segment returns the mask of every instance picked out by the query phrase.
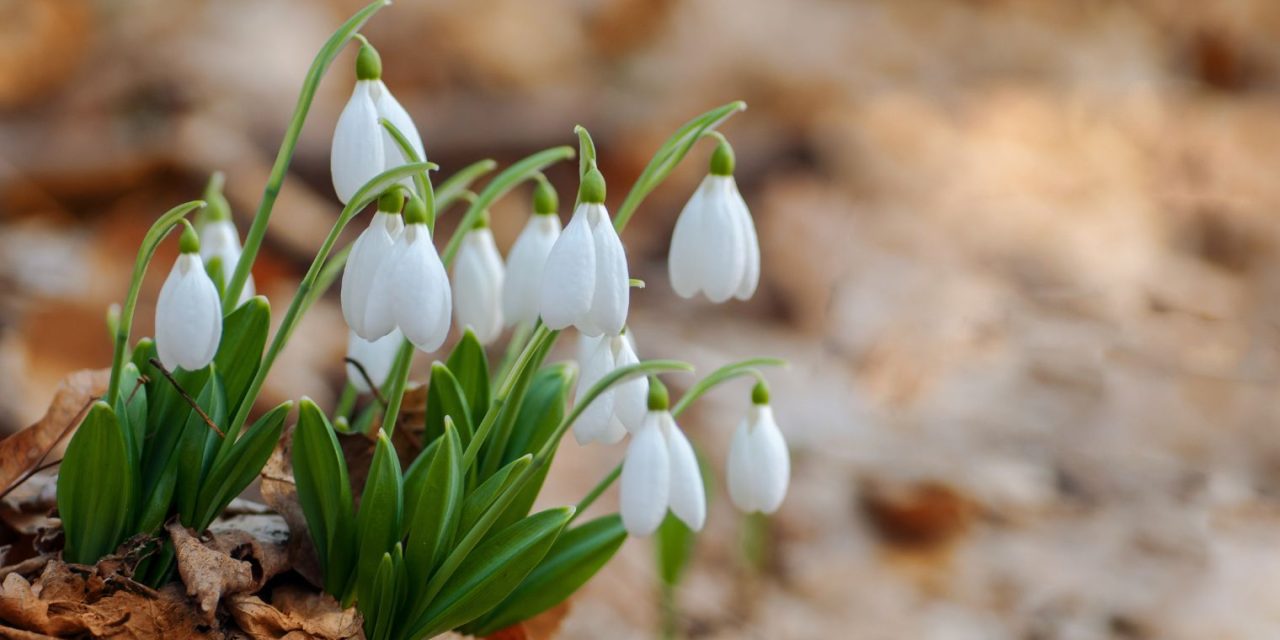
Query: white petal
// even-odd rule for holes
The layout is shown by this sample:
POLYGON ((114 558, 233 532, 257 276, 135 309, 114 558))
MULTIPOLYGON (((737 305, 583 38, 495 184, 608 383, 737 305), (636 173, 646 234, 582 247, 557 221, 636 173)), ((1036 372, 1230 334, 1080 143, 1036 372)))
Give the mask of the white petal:
POLYGON ((727 484, 731 500, 740 511, 748 514, 760 510, 756 501, 753 482, 754 476, 751 441, 748 421, 744 419, 735 431, 731 442, 726 466, 727 484))
POLYGON ((500 335, 503 325, 502 319, 501 296, 504 275, 502 262, 491 232, 487 227, 468 232, 458 252, 454 270, 455 316, 460 327, 471 327, 481 344, 488 344, 500 335))
POLYGON ((539 305, 543 321, 550 329, 557 330, 581 323, 591 308, 595 289, 596 269, 595 245, 585 211, 586 205, 581 205, 550 251, 544 268, 539 305))
MULTIPOLYGON (((647 413, 647 401, 649 386, 647 378, 640 376, 624 382, 614 388, 615 404, 614 412, 620 422, 632 433, 639 430, 647 413)), ((637 364, 639 360, 629 339, 630 331, 625 335, 608 338, 615 353, 615 369, 637 364)))
POLYGON ((703 219, 705 215, 707 195, 714 185, 708 179, 704 179, 680 213, 673 232, 668 258, 668 270, 673 290, 680 296, 686 298, 693 298, 701 289, 700 273, 696 272, 696 260, 698 252, 702 251, 703 219))
MULTIPOLYGON (((235 225, 231 220, 216 220, 202 225, 199 230, 200 244, 200 256, 206 265, 216 257, 221 261, 224 281, 229 281, 238 264, 242 251, 241 245, 235 225)), ((255 295, 255 287, 251 273, 242 288, 240 296, 235 306, 237 307, 255 295)))
POLYGON ((577 349, 576 360, 580 368, 585 368, 588 361, 595 352, 601 342, 608 337, 601 335, 591 336, 580 332, 577 343, 577 349))
MULTIPOLYGON (((366 341, 350 330, 346 357, 359 363, 374 385, 380 387, 385 383, 400 346, 405 337, 397 328, 384 337, 374 341, 366 341)), ((353 364, 347 363, 347 377, 359 392, 366 393, 371 390, 365 378, 353 364)))
POLYGON ((390 277, 394 320, 406 337, 420 350, 429 352, 437 350, 447 338, 452 301, 447 275, 425 224, 407 225, 399 242, 394 271, 390 277))
POLYGON ((360 187, 383 170, 384 162, 384 136, 372 95, 375 81, 358 81, 351 97, 338 119, 333 138, 331 152, 331 172, 335 191, 340 201, 346 204, 360 187))
POLYGON ((403 223, 400 215, 381 212, 376 212, 369 225, 353 244, 345 266, 341 288, 341 301, 344 318, 349 326, 361 337, 367 340, 375 340, 384 336, 392 329, 389 323, 389 307, 381 308, 380 312, 373 315, 379 319, 378 327, 386 330, 377 332, 366 326, 365 320, 369 315, 369 300, 379 300, 382 305, 390 303, 385 294, 373 296, 377 274, 394 253, 397 239, 402 231, 403 223))
POLYGON ((503 312, 508 325, 523 322, 535 322, 539 313, 539 298, 544 270, 549 253, 560 235, 562 225, 556 215, 533 215, 530 219, 512 247, 508 260, 508 266, 503 289, 503 312))
MULTIPOLYGON (((602 393, 583 409, 573 425, 575 439, 581 446, 595 442, 605 442, 613 433, 614 406, 615 392, 611 389, 602 393)), ((590 389, 603 377, 614 369, 613 349, 609 348, 608 340, 599 342, 594 350, 583 364, 575 392, 575 405, 581 405, 590 389)))
POLYGON ((731 183, 729 195, 739 225, 742 230, 742 238, 745 260, 742 277, 734 296, 741 300, 747 300, 753 295, 758 285, 760 273, 760 248, 757 234, 751 214, 735 183, 731 183))
POLYGON ((771 406, 752 406, 752 425, 750 431, 750 446, 754 471, 752 482, 755 508, 765 513, 773 513, 778 509, 786 495, 790 476, 790 463, 787 445, 774 420, 771 406))
POLYGON ((212 361, 220 341, 222 325, 222 311, 216 287, 208 276, 198 254, 185 254, 180 255, 161 289, 156 308, 156 347, 162 363, 169 369, 183 368, 189 370, 201 369, 212 361))
MULTIPOLYGON (((419 133, 412 119, 407 112, 394 97, 382 81, 378 80, 372 93, 378 116, 386 119, 404 135, 422 161, 426 160, 425 150, 419 133)), ((383 170, 405 165, 407 161, 398 143, 385 128, 380 126, 383 137, 384 161, 383 170)), ((413 190, 413 182, 410 176, 398 181, 407 188, 413 190)))
POLYGON ((639 433, 632 439, 626 454, 620 479, 620 509, 623 523, 628 533, 634 536, 648 536, 658 528, 666 514, 670 494, 671 468, 669 453, 658 418, 659 414, 655 412, 648 417, 639 433))
POLYGON ((706 198, 701 230, 700 246, 693 259, 694 270, 700 279, 701 286, 708 299, 716 303, 725 302, 734 295, 742 281, 746 263, 745 246, 740 219, 731 196, 732 177, 709 175, 706 180, 711 181, 712 187, 706 198))
POLYGON ((671 469, 670 500, 670 508, 675 515, 694 531, 700 531, 705 524, 706 514, 706 500, 705 491, 696 455, 690 443, 668 413, 662 412, 663 429, 669 450, 671 469))
POLYGON ((586 323, 588 330, 598 330, 608 335, 618 335, 625 325, 628 312, 630 288, 628 267, 624 248, 610 220, 607 212, 602 205, 587 205, 595 208, 588 212, 588 219, 591 223, 596 261, 596 275, 592 300, 586 323))

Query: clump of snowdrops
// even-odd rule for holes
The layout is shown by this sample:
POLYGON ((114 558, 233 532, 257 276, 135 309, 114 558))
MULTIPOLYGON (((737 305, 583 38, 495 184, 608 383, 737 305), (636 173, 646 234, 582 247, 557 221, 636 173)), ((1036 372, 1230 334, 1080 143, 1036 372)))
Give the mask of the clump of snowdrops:
MULTIPOLYGON (((760 256, 754 223, 734 180, 734 153, 716 127, 746 105, 731 102, 686 122, 656 153, 612 217, 606 207, 607 188, 590 134, 578 127, 579 186, 568 224, 561 227, 558 195, 541 171, 576 154, 571 146, 537 152, 498 173, 477 192, 471 186, 497 166, 488 160, 463 168, 435 187, 421 134, 381 78, 382 60, 358 30, 385 2, 366 6, 337 30, 315 59, 243 248, 216 175, 201 199, 162 214, 143 239, 125 304, 108 318, 115 346, 108 391, 87 413, 63 459, 57 491, 67 561, 92 563, 140 533, 159 539, 167 520, 203 531, 259 473, 280 439, 294 403, 274 407, 250 423, 262 385, 303 313, 341 275, 341 306, 349 329, 348 386, 330 411, 303 397, 292 436, 292 463, 300 503, 324 574, 324 589, 346 605, 359 607, 369 638, 423 638, 455 629, 484 635, 529 618, 565 600, 604 566, 628 536, 648 536, 662 528, 663 577, 673 584, 685 559, 671 541, 702 529, 708 512, 704 466, 676 421, 683 410, 716 385, 745 376, 756 380, 726 464, 730 500, 746 513, 773 513, 785 496, 789 475, 788 449, 772 415, 763 368, 781 363, 766 357, 731 363, 694 382, 674 404, 658 375, 694 370, 679 360, 642 360, 627 318, 633 287, 620 234, 647 196, 703 138, 715 144, 707 175, 679 216, 669 255, 669 275, 676 294, 719 302, 752 297, 760 275, 760 256), (269 340, 270 303, 254 293, 251 271, 316 88, 333 59, 352 41, 360 42, 354 90, 334 129, 331 164, 335 193, 344 206, 269 340), (573 505, 529 513, 564 435, 571 430, 578 445, 612 445, 630 436, 624 461, 573 505), (462 336, 430 372, 421 451, 404 470, 392 443, 415 353, 439 353, 454 328, 462 336), (157 300, 155 337, 129 342, 141 281, 159 244, 178 228, 180 253, 157 300), (528 222, 504 261, 488 228, 489 207, 525 181, 535 183, 528 222), (375 451, 359 501, 354 498, 339 432, 365 432, 375 438, 375 451), (620 513, 580 523, 578 516, 620 478, 620 513), (572 327, 578 336, 578 363, 544 363, 555 341, 572 327), (457 203, 467 205, 453 236, 440 247, 434 235, 436 217, 457 203), (368 225, 350 247, 334 251, 342 230, 363 213, 368 225), (487 350, 508 335, 503 357, 487 350)), ((173 547, 160 541, 137 567, 137 578, 158 585, 172 574, 173 547)))

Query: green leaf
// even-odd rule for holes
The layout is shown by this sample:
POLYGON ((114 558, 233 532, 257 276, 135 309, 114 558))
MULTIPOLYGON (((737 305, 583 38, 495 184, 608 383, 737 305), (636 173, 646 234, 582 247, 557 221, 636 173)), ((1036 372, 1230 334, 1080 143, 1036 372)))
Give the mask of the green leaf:
POLYGON ((199 496, 197 507, 197 530, 203 530, 216 518, 218 514, 256 478, 271 455, 279 440, 285 420, 293 405, 292 401, 286 401, 262 416, 249 429, 229 450, 228 454, 217 459, 204 481, 199 496))
POLYGON ((445 585, 418 624, 413 625, 413 631, 425 630, 426 634, 410 633, 411 637, 432 636, 457 627, 486 614, 507 597, 542 560, 572 516, 573 507, 562 507, 541 512, 520 521, 484 541, 469 554, 445 585))
MULTIPOLYGON (((513 460, 523 455, 536 453, 554 433, 557 426, 564 417, 568 395, 573 384, 575 368, 567 364, 561 363, 548 366, 538 372, 529 388, 514 424, 512 436, 508 443, 504 461, 513 460)), ((529 514, 551 466, 549 462, 535 470, 505 512, 494 522, 494 528, 500 530, 529 514)))
MULTIPOLYGON (((191 411, 190 406, 173 385, 156 366, 149 362, 143 371, 150 381, 147 386, 148 401, 147 434, 143 444, 142 469, 142 487, 149 495, 161 489, 162 483, 171 480, 162 476, 177 468, 170 461, 184 432, 183 428, 191 411)), ((193 398, 199 398, 211 375, 211 366, 195 371, 179 370, 173 373, 174 380, 193 398)))
POLYGON ((397 592, 397 571, 391 552, 384 552, 374 571, 367 600, 362 598, 360 610, 368 616, 364 621, 364 628, 368 640, 385 640, 389 638, 395 619, 397 592))
POLYGON ((406 573, 413 584, 424 585, 429 578, 432 570, 442 560, 456 529, 463 499, 464 481, 461 466, 462 448, 457 431, 450 422, 446 422, 444 436, 433 449, 419 458, 406 474, 405 491, 405 520, 407 524, 406 573))
POLYGON ((69 562, 91 564, 112 551, 122 542, 133 519, 136 501, 137 481, 134 468, 130 466, 127 445, 115 413, 107 403, 99 401, 94 403, 68 445, 60 470, 57 491, 57 501, 65 538, 64 556, 69 562))
POLYGON ((684 523, 671 514, 667 514, 655 537, 655 551, 658 564, 660 581, 670 586, 678 584, 692 556, 696 535, 684 523))
POLYGON ((154 342, 151 338, 141 338, 134 347, 131 358, 131 361, 140 372, 144 372, 148 370, 150 359, 158 357, 154 342))
POLYGON ((397 455, 383 430, 379 435, 356 517, 357 583, 356 597, 362 602, 369 602, 368 598, 375 597, 374 584, 378 558, 392 549, 400 537, 403 500, 401 490, 401 473, 397 455))
POLYGON ((538 566, 521 582, 520 586, 474 629, 468 631, 473 635, 483 637, 522 621, 527 620, 565 600, 589 581, 613 556, 628 536, 617 514, 596 519, 569 530, 559 537, 538 566))
MULTIPOLYGON (((197 526, 195 510, 206 460, 206 455, 210 455, 217 442, 217 434, 199 413, 193 409, 189 409, 175 453, 178 462, 175 498, 182 524, 193 528, 197 526)), ((196 400, 197 405, 201 407, 220 431, 226 425, 226 404, 219 375, 215 373, 196 400)))
POLYGON ((442 182, 436 190, 436 212, 442 211, 463 195, 474 180, 496 168, 497 162, 491 159, 484 159, 471 164, 459 170, 447 179, 442 182))
POLYGON ((516 423, 527 399, 527 393, 538 373, 537 363, 542 362, 555 340, 545 340, 538 343, 532 358, 525 365, 513 370, 509 389, 503 400, 489 410, 498 412, 489 440, 485 442, 481 459, 479 478, 485 479, 509 460, 504 460, 504 454, 516 428, 516 423))
POLYGON ((466 535, 480 521, 481 517, 505 490, 529 465, 532 459, 532 455, 526 455, 510 463, 495 473, 467 496, 463 504, 459 520, 458 535, 466 535))
POLYGON ((222 377, 222 382, 227 399, 228 415, 235 414, 257 371, 266 343, 270 322, 270 305, 264 296, 254 296, 225 317, 221 341, 214 360, 215 367, 222 377))
POLYGON ((444 433, 445 416, 449 417, 457 428, 463 447, 469 442, 474 432, 469 403, 457 378, 444 364, 437 362, 432 365, 431 379, 427 392, 427 401, 423 442, 431 443, 444 433))
POLYGON ((479 423, 484 417, 489 405, 490 395, 488 365, 484 348, 471 330, 467 328, 446 363, 450 372, 454 374, 467 400, 472 424, 479 423))
POLYGON ((138 468, 141 460, 143 443, 146 435, 147 405, 147 393, 138 368, 132 361, 125 365, 121 375, 121 386, 116 399, 114 409, 121 426, 122 433, 125 438, 127 449, 130 454, 130 464, 132 468, 138 468))
POLYGON ((325 414, 308 397, 299 402, 299 418, 292 439, 292 462, 298 496, 314 545, 325 572, 325 590, 332 595, 341 598, 354 568, 354 512, 348 472, 341 448, 325 414))

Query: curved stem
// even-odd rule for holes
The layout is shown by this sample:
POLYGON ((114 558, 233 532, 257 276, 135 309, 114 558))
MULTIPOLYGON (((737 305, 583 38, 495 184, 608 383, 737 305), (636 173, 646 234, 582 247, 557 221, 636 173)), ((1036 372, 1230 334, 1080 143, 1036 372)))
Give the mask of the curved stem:
POLYGON ((112 365, 106 398, 113 403, 118 390, 122 369, 125 363, 127 348, 134 316, 143 278, 157 248, 174 226, 180 223, 189 212, 206 206, 204 201, 196 200, 174 207, 158 218, 145 235, 136 259, 130 282, 130 286, 124 306, 116 323, 112 365))
POLYGON ((574 518, 579 514, 587 510, 603 492, 607 490, 620 476, 622 469, 622 463, 618 463, 606 476, 581 499, 576 507, 574 518))
POLYGON ((317 54, 306 76, 292 117, 279 150, 257 211, 246 237, 241 257, 223 295, 224 308, 233 308, 233 303, 238 300, 262 243, 274 205, 294 154, 302 128, 324 73, 354 34, 380 9, 390 4, 390 0, 375 0, 348 19, 329 39, 317 54))
POLYGON ((577 135, 579 139, 580 158, 579 169, 579 177, 584 176, 590 167, 596 165, 597 159, 596 149, 593 140, 588 131, 583 125, 576 125, 574 131, 577 135))
POLYGON ((407 385, 411 367, 411 362, 415 349, 412 343, 405 339, 401 343, 392 367, 383 395, 388 401, 381 421, 371 421, 368 435, 375 436, 375 425, 379 425, 382 430, 390 437, 394 431, 403 400, 404 391, 407 385))
MULTIPOLYGON (((426 204, 428 228, 434 232, 435 216, 434 192, 428 175, 426 171, 414 173, 412 178, 418 197, 425 199, 426 204)), ((399 147, 402 155, 406 162, 413 163, 421 162, 422 160, 407 138, 395 125, 385 118, 379 118, 379 122, 393 138, 399 147)))
POLYGON ((486 159, 471 164, 459 170, 447 179, 442 182, 436 190, 437 210, 441 211, 460 198, 469 188, 472 183, 481 176, 496 168, 497 162, 491 159, 486 159))

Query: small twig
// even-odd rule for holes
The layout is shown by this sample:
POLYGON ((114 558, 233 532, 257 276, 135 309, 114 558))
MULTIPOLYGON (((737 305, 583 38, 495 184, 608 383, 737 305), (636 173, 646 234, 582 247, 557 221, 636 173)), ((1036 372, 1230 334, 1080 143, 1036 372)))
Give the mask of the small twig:
POLYGON ((182 387, 174 377, 162 364, 157 358, 152 358, 148 361, 158 369, 177 391, 180 395, 218 436, 225 439, 225 435, 208 415, 182 387))
POLYGON ((139 389, 143 387, 145 383, 150 382, 150 379, 143 375, 139 375, 139 378, 134 388, 126 399, 124 404, 127 404, 132 401, 139 389))
POLYGON ((385 408, 387 404, 380 391, 377 385, 373 383, 371 378, 367 371, 360 362, 350 357, 345 357, 345 362, 355 367, 380 405, 385 408))

